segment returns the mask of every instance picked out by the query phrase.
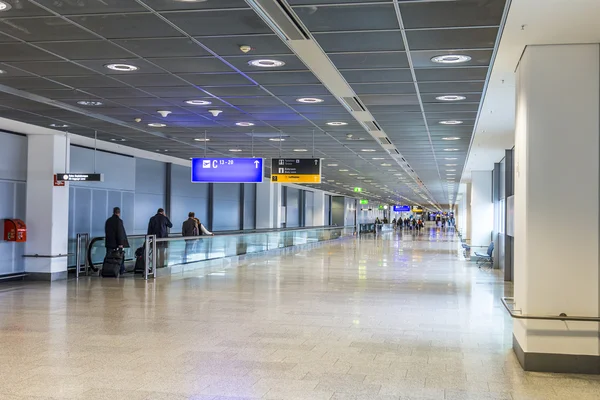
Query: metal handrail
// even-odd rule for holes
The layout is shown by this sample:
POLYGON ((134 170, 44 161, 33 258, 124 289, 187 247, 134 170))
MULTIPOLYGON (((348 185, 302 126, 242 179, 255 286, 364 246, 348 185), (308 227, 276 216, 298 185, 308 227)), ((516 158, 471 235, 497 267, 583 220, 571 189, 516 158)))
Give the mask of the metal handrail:
POLYGON ((298 231, 321 230, 321 231, 328 230, 337 230, 352 227, 350 226, 328 226, 326 227, 296 228, 287 228, 279 230, 267 230, 262 232, 254 231, 249 231, 247 232, 241 231, 238 233, 226 234, 224 235, 220 234, 216 236, 209 235, 193 236, 189 236, 185 237, 181 236, 170 236, 166 238, 156 238, 157 242, 164 242, 186 240, 211 239, 226 236, 238 236, 261 235, 270 233, 287 232, 298 231))
POLYGON ((501 301, 511 317, 516 319, 535 320, 543 320, 566 321, 591 322, 600 322, 600 317, 592 317, 572 316, 568 316, 563 313, 557 316, 537 316, 521 314, 515 314, 515 312, 523 312, 520 310, 515 310, 509 307, 508 300, 514 305, 514 297, 502 297, 501 301))

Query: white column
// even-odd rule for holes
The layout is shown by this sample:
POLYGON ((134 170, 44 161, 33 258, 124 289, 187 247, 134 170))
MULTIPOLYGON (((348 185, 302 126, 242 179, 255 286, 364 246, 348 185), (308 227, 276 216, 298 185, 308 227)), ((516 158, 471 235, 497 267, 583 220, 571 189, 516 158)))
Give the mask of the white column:
POLYGON ((313 221, 313 226, 322 226, 327 225, 325 221, 325 193, 321 191, 314 191, 314 198, 313 221))
POLYGON ((487 248, 490 244, 493 227, 494 217, 494 211, 492 197, 492 171, 473 171, 471 174, 471 180, 470 203, 471 214, 469 219, 470 223, 470 245, 473 247, 482 247, 487 248))
MULTIPOLYGON (((599 233, 600 220, 599 216, 600 98, 600 57, 599 44, 585 45, 535 46, 527 48, 520 62, 517 73, 517 106, 515 164, 515 205, 514 210, 515 232, 515 307, 527 315, 556 316, 562 313, 572 316, 600 316, 599 233), (572 208, 585 212, 585 218, 571 217, 572 208)), ((598 323, 525 320, 514 320, 514 349, 525 369, 540 371, 600 373, 600 345, 598 323)))
POLYGON ((68 139, 63 136, 51 135, 28 135, 27 193, 26 208, 28 235, 25 251, 26 255, 39 257, 27 257, 25 263, 26 272, 34 279, 52 280, 66 279, 67 275, 69 189, 68 183, 62 187, 54 187, 53 174, 61 172, 68 172, 68 139))
POLYGON ((273 192, 276 186, 267 180, 256 185, 256 229, 271 229, 275 227, 274 214, 273 192))

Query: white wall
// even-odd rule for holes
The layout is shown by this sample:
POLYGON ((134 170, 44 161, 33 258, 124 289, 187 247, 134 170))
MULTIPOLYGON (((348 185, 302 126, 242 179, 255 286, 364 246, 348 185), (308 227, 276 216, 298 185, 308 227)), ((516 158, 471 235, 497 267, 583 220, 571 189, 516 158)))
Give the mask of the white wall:
MULTIPOLYGON (((515 263, 514 267, 515 301, 524 314, 551 315, 600 316, 599 229, 600 88, 600 47, 596 45, 536 46, 527 48, 518 68, 515 161, 515 263), (580 220, 566 233, 562 233, 557 225, 556 216, 570 207, 585 211, 585 221, 580 220), (568 60, 568 67, 563 63, 556 60, 568 60)), ((599 355, 598 324, 515 320, 514 335, 525 352, 599 355)))
POLYGON ((473 171, 471 175, 471 196, 470 200, 471 214, 470 222, 471 228, 470 232, 471 246, 479 247, 487 247, 490 243, 494 220, 494 210, 492 198, 492 186, 493 176, 492 171, 473 171))

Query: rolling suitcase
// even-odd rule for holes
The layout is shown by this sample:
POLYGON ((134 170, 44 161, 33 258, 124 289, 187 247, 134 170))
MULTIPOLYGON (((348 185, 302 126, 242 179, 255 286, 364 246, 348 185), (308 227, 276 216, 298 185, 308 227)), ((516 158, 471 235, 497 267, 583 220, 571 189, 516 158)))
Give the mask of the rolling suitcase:
POLYGON ((143 273, 145 268, 145 256, 144 252, 145 248, 145 245, 139 248, 135 251, 135 257, 136 261, 135 262, 134 273, 143 273))
POLYGON ((116 249, 118 250, 113 250, 106 255, 103 264, 101 273, 102 277, 113 277, 118 278, 124 254, 122 250, 116 249))

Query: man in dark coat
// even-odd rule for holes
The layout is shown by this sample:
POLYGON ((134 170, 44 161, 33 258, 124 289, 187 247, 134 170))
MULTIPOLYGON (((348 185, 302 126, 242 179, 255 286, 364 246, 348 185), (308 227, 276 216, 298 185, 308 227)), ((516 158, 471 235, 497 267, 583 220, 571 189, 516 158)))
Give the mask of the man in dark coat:
MULTIPOLYGON (((113 210, 113 215, 109 218, 107 220, 105 224, 105 246, 108 254, 110 252, 117 249, 130 248, 128 241, 127 236, 122 219, 120 217, 120 208, 116 206, 113 210)), ((123 256, 120 270, 120 274, 124 274, 125 270, 124 258, 123 256)))
MULTIPOLYGON (((160 238, 168 238, 168 229, 173 227, 172 223, 166 215, 164 209, 159 208, 156 215, 150 218, 147 234, 150 235, 155 235, 157 239, 160 238)), ((166 250, 168 242, 157 243, 157 267, 166 267, 165 262, 166 250)))

